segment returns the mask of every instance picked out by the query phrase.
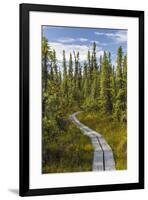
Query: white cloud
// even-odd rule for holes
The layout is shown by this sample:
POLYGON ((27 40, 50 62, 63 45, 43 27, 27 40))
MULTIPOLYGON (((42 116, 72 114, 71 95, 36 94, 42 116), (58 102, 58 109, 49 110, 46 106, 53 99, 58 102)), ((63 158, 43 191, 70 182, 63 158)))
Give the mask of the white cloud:
POLYGON ((116 40, 119 42, 127 42, 127 32, 125 31, 121 31, 117 32, 116 36, 116 40))
POLYGON ((96 32, 93 34, 98 35, 103 35, 109 37, 113 40, 118 43, 122 43, 127 41, 127 31, 119 30, 121 31, 118 31, 114 33, 99 32, 96 32))
MULTIPOLYGON (((72 44, 63 44, 59 42, 50 42, 49 45, 51 49, 55 49, 58 62, 61 62, 63 59, 63 50, 65 50, 66 58, 68 61, 69 59, 69 55, 71 52, 73 57, 73 51, 78 52, 79 50, 80 58, 80 62, 82 62, 86 60, 87 58, 87 54, 88 50, 92 51, 92 50, 91 46, 84 45, 72 44)), ((102 51, 100 47, 97 47, 96 50, 96 55, 99 59, 100 55, 103 55, 103 49, 102 51)))
POLYGON ((85 42, 89 40, 86 38, 79 38, 78 40, 82 42, 85 42))
POLYGON ((69 37, 65 37, 63 38, 57 39, 58 42, 63 43, 70 43, 79 41, 80 42, 85 42, 89 40, 86 38, 73 38, 69 37))
POLYGON ((65 38, 67 37, 56 40, 61 43, 70 43, 75 41, 75 39, 73 38, 67 38, 69 37, 65 38))
POLYGON ((100 45, 101 46, 107 46, 108 44, 107 43, 103 43, 99 41, 95 40, 91 40, 91 43, 94 43, 95 41, 95 43, 100 45))
POLYGON ((95 35, 105 35, 105 33, 101 32, 94 32, 95 35))

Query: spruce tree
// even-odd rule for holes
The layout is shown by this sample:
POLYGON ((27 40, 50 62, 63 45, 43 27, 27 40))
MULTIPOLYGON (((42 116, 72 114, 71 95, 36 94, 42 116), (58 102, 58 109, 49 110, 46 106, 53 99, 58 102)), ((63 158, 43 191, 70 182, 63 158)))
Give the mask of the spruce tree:
POLYGON ((96 44, 94 41, 93 45, 93 49, 92 56, 93 54, 92 58, 93 60, 92 64, 93 66, 92 75, 92 79, 91 92, 91 96, 95 103, 96 101, 97 103, 97 100, 99 92, 99 79, 98 74, 99 76, 98 70, 96 55, 96 44))
POLYGON ((97 61, 96 56, 96 44, 97 43, 93 42, 93 49, 92 53, 93 57, 92 55, 92 60, 93 70, 96 69, 97 69, 97 63, 96 59, 97 61))
POLYGON ((89 78, 88 69, 88 65, 85 61, 84 65, 83 80, 83 95, 84 101, 85 101, 89 94, 89 78))
POLYGON ((69 70, 68 74, 70 82, 72 82, 73 76, 73 67, 72 54, 70 52, 69 59, 69 67, 68 65, 69 69, 67 70, 69 70))
POLYGON ((100 82, 100 89, 101 87, 100 92, 100 109, 105 113, 111 113, 112 111, 112 106, 111 95, 111 91, 110 74, 110 69, 108 57, 106 52, 104 52, 102 63, 101 73, 100 82))
POLYGON ((100 55, 100 61, 99 59, 100 67, 100 72, 101 74, 102 62, 102 55, 100 55))
POLYGON ((87 68, 88 74, 87 74, 89 89, 88 87, 88 92, 90 92, 91 84, 91 61, 90 52, 88 49, 87 56, 87 66, 88 70, 87 68))
POLYGON ((68 99, 68 82, 67 69, 66 58, 65 54, 65 50, 63 50, 63 61, 62 65, 63 69, 63 74, 62 85, 63 99, 65 97, 66 102, 68 99))
POLYGON ((73 67, 72 54, 70 53, 69 57, 68 72, 68 89, 69 95, 68 93, 69 99, 69 105, 72 105, 73 101, 74 84, 73 73, 73 67))
POLYGON ((58 71, 57 61, 56 58, 56 53, 54 49, 53 51, 53 57, 52 61, 53 75, 54 77, 52 78, 56 81, 54 82, 59 82, 58 71))
POLYGON ((123 84, 123 56, 122 47, 120 46, 117 51, 117 60, 116 75, 116 87, 117 93, 116 97, 115 110, 114 109, 116 119, 119 121, 123 120, 122 119, 122 115, 124 108, 124 99, 123 84))
POLYGON ((43 90, 46 91, 47 87, 48 70, 48 64, 49 56, 48 58, 49 54, 49 49, 48 42, 47 38, 43 37, 42 40, 42 68, 43 82, 43 90))
POLYGON ((82 74, 82 68, 80 63, 79 52, 77 52, 77 58, 78 72, 78 89, 80 92, 81 88, 82 74))
POLYGON ((122 47, 120 46, 117 51, 117 60, 116 75, 116 80, 117 88, 117 92, 119 92, 119 91, 122 87, 122 55, 123 57, 122 47))
POLYGON ((127 121, 127 55, 125 55, 123 59, 123 110, 122 117, 122 121, 127 121))
POLYGON ((115 66, 113 66, 111 72, 111 92, 112 106, 112 110, 113 114, 114 114, 116 99, 116 77, 115 70, 115 66))
POLYGON ((48 76, 48 71, 50 67, 51 69, 52 57, 52 50, 51 52, 50 48, 48 44, 48 41, 46 37, 43 37, 42 40, 42 81, 43 79, 42 84, 42 102, 43 100, 42 107, 42 111, 43 117, 45 116, 46 108, 47 92, 48 76))
POLYGON ((74 67, 75 65, 74 69, 75 67, 74 74, 74 99, 79 105, 79 99, 80 101, 79 97, 80 93, 80 72, 81 74, 80 70, 80 66, 78 65, 80 65, 79 60, 79 52, 75 53, 74 51, 74 67))

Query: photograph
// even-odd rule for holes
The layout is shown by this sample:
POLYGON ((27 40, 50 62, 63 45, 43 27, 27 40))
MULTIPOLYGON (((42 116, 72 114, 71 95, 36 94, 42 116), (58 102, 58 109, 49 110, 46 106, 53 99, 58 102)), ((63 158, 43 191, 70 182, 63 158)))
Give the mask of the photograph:
POLYGON ((117 170, 127 170, 127 143, 128 139, 127 126, 127 83, 128 53, 127 49, 128 43, 128 29, 99 28, 63 26, 41 25, 41 55, 42 71, 41 76, 42 104, 42 155, 41 166, 42 174, 52 173, 81 172, 97 172, 117 170))
POLYGON ((20 196, 26 196, 98 192, 138 189, 144 189, 144 11, 70 6, 35 4, 20 4, 20 134, 19 149, 20 153, 19 172, 19 192, 20 196))

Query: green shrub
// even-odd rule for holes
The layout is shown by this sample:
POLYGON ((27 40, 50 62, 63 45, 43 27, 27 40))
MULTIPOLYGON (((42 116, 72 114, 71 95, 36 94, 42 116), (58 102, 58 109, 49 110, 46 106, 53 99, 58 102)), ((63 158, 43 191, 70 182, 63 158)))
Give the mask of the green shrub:
MULTIPOLYGON (((93 151, 90 139, 81 132, 72 122, 68 121, 68 123, 63 133, 59 134, 55 139, 51 140, 50 141, 46 147, 46 151, 48 154, 48 158, 46 161, 46 163, 42 163, 43 169, 42 167, 42 172, 45 173, 52 173, 69 172, 90 171, 92 170, 92 165, 93 151)), ((49 136, 50 138, 50 133, 49 136)))

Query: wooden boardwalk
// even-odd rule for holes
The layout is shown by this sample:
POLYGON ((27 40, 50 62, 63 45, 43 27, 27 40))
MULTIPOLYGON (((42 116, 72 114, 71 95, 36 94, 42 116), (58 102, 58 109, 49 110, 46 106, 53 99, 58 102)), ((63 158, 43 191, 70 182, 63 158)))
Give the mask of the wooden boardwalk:
POLYGON ((92 171, 101 171, 112 170, 116 170, 115 167, 115 163, 113 153, 111 148, 103 137, 102 135, 86 126, 79 121, 76 117, 76 115, 80 112, 76 112, 70 116, 71 121, 76 124, 79 129, 86 135, 90 138, 93 146, 94 152, 92 168, 92 171))

